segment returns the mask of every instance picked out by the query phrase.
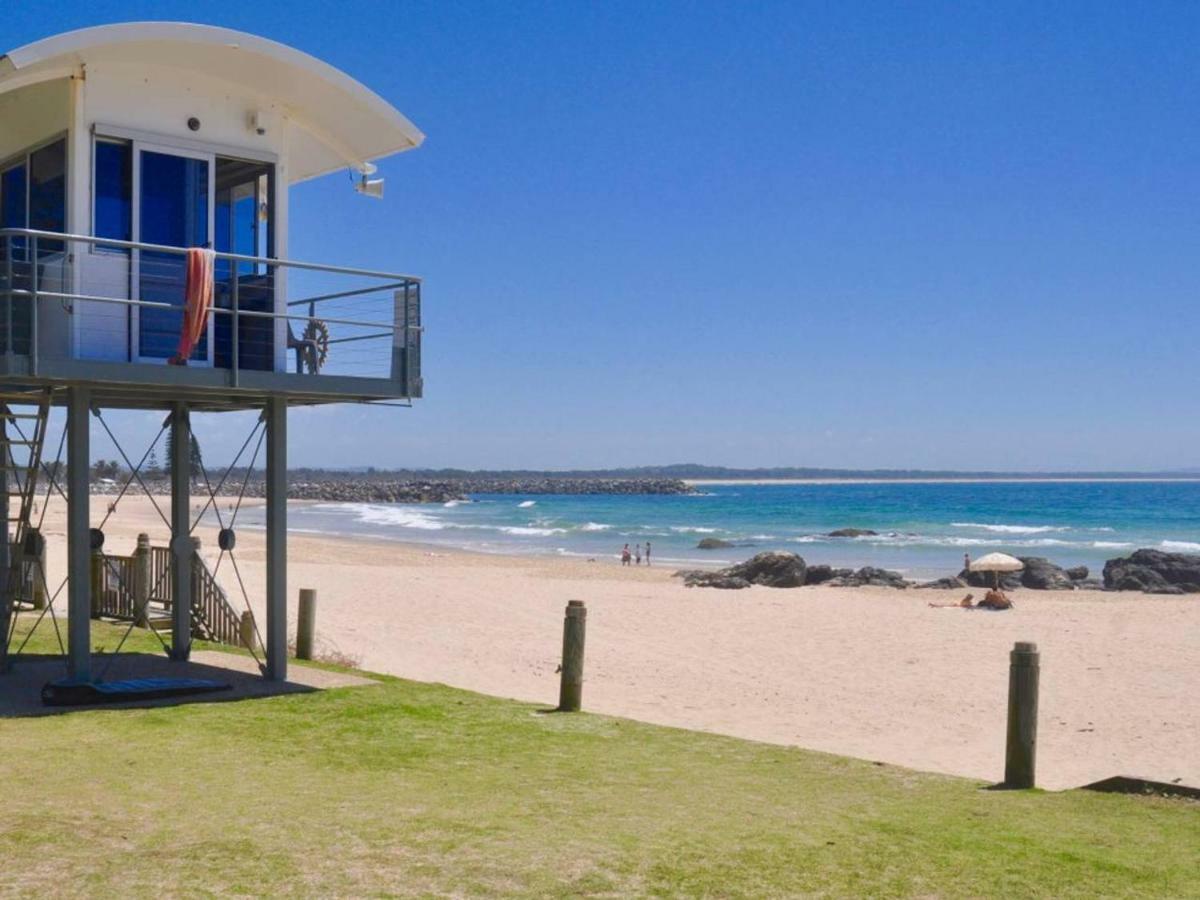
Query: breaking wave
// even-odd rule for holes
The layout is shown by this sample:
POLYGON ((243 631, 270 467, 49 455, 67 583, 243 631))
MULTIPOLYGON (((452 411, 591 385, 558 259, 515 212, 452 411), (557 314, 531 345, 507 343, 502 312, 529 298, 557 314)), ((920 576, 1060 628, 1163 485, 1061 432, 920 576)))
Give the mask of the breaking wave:
POLYGON ((1067 531, 1072 530, 1066 526, 993 524, 964 522, 952 522, 950 527, 963 528, 970 528, 1003 534, 1030 534, 1067 531))
POLYGON ((1189 552, 1191 553, 1200 552, 1200 543, 1194 542, 1174 540, 1164 540, 1160 543, 1160 547, 1165 550, 1179 552, 1189 552))
POLYGON ((367 524, 379 525, 426 530, 444 530, 447 525, 422 512, 405 507, 374 505, 342 504, 342 508, 351 508, 357 515, 358 521, 367 524))

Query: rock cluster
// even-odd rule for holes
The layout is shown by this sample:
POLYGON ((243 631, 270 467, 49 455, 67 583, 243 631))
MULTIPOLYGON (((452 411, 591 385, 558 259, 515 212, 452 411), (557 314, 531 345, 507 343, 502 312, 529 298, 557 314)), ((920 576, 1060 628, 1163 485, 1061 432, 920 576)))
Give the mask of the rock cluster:
MULTIPOLYGON (((1023 587, 1036 590, 1074 590, 1085 582, 1089 573, 1086 566, 1077 566, 1070 569, 1065 569, 1042 557, 1018 557, 1025 567, 1019 572, 999 573, 999 584, 1002 590, 1012 590, 1023 587)), ((996 574, 988 572, 975 572, 964 570, 957 575, 959 580, 969 586, 979 588, 991 588, 995 584, 996 574)))
POLYGON ((714 587, 726 589, 740 589, 755 584, 771 587, 783 588, 800 587, 806 583, 807 565, 798 554, 779 552, 763 552, 742 563, 713 572, 698 570, 683 570, 675 573, 689 587, 714 587))
POLYGON ((797 554, 784 552, 769 551, 761 553, 742 563, 727 568, 721 571, 731 577, 744 579, 752 584, 781 588, 802 587, 806 582, 807 566, 805 560, 797 554))
POLYGON ((685 587, 710 587, 722 589, 743 589, 751 586, 750 582, 742 578, 727 575, 722 571, 711 572, 700 570, 687 570, 674 573, 677 577, 682 577, 685 587))
POLYGON ((700 540, 696 545, 696 549, 706 550, 732 548, 736 545, 731 542, 717 538, 707 537, 700 540))
POLYGON ((1128 557, 1108 560, 1103 571, 1103 581, 1105 588, 1116 590, 1134 590, 1157 594, 1171 594, 1200 593, 1200 555, 1168 553, 1151 549, 1139 549, 1128 557))
POLYGON ((865 536, 875 536, 879 533, 871 529, 851 528, 843 528, 829 532, 827 536, 832 537, 838 537, 853 538, 865 536))
POLYGON ((908 588, 912 584, 897 572, 869 566, 860 568, 856 571, 841 570, 848 573, 838 575, 828 581, 828 586, 841 587, 880 586, 901 589, 908 588))
POLYGON ((853 570, 848 568, 836 568, 823 564, 808 566, 805 585, 813 585, 826 583, 835 578, 842 578, 853 574, 853 570))
POLYGON ((871 567, 864 567, 856 571, 851 569, 836 569, 826 565, 809 567, 801 557, 794 553, 776 552, 763 552, 742 563, 713 572, 698 570, 685 570, 675 573, 689 587, 712 587, 728 589, 741 589, 754 584, 779 588, 794 588, 806 585, 823 584, 835 587, 883 586, 897 588, 906 588, 911 584, 897 572, 871 567))
MULTIPOLYGON (((820 564, 809 566, 797 553, 763 552, 742 563, 716 571, 685 570, 674 573, 689 587, 699 586, 726 589, 743 589, 755 584, 783 588, 822 584, 833 587, 881 586, 902 589, 914 586, 927 589, 956 590, 971 587, 986 589, 993 586, 993 573, 961 571, 957 577, 951 576, 915 585, 897 572, 869 566, 855 570, 820 564)), ((1178 554, 1142 549, 1125 558, 1109 560, 1104 567, 1103 582, 1090 578, 1087 566, 1063 568, 1042 557, 1019 557, 1025 568, 1018 572, 1000 574, 999 583, 1003 590, 1025 589, 1055 591, 1082 589, 1133 590, 1159 594, 1200 593, 1200 555, 1178 554)), ((706 538, 714 542, 711 547, 731 545, 706 538)))

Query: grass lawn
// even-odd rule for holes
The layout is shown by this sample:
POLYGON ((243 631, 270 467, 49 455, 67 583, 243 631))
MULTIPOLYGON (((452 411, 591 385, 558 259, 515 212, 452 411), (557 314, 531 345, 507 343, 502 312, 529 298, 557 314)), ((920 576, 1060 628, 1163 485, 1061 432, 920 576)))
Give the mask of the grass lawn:
MULTIPOLYGON (((0 720, 0 744, 6 763, 0 787, 0 895, 52 896, 510 894, 538 895, 899 896, 1200 896, 1200 804, 1094 793, 986 792, 979 783, 809 752, 583 714, 538 715, 536 706, 385 677, 383 685, 269 699, 133 711, 95 710, 41 718, 0 720)), ((96 645, 115 647, 114 629, 95 625, 96 645)), ((130 649, 154 650, 154 639, 139 633, 130 649)), ((39 635, 37 650, 52 649, 39 635)))

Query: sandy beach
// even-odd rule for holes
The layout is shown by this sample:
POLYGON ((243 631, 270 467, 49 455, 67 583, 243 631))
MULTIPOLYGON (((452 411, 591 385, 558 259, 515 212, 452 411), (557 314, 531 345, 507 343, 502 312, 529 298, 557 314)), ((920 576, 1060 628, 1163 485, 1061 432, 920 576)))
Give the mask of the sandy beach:
MULTIPOLYGON (((556 700, 563 606, 570 599, 586 600, 589 612, 584 703, 587 710, 994 781, 1002 776, 1008 653, 1015 640, 1035 640, 1043 651, 1038 783, 1061 790, 1120 774, 1200 786, 1200 678, 1195 639, 1200 621, 1200 599, 1092 592, 1014 592, 1015 611, 994 613, 929 608, 928 603, 959 599, 958 593, 874 588, 722 591, 684 588, 667 568, 621 568, 617 562, 490 556, 374 540, 291 533, 289 540, 291 614, 301 586, 318 590, 318 643, 356 658, 365 669, 550 705, 556 700)), ((147 499, 127 497, 106 526, 106 550, 129 554, 140 530, 165 545, 166 529, 147 499)), ((237 557, 257 615, 262 617, 263 551, 262 532, 239 531, 237 557)), ((64 508, 52 503, 46 521, 52 591, 64 573, 64 508)), ((200 528, 204 556, 216 560, 216 527, 200 528)), ((101 518, 110 498, 93 497, 93 522, 101 518)), ((236 605, 242 604, 235 580, 221 578, 236 605)))

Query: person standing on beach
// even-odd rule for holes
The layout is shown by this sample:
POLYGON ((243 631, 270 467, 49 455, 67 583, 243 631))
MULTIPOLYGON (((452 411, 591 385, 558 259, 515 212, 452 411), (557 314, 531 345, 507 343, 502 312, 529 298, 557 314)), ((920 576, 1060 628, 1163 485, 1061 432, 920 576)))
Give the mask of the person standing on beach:
POLYGON ((648 540, 645 545, 645 555, 646 565, 649 567, 651 563, 651 544, 648 540))
POLYGON ((963 572, 969 572, 971 562, 969 553, 964 553, 963 572))
POLYGON ((641 543, 635 543, 634 551, 635 555, 635 564, 640 567, 642 560, 641 543))
POLYGON ((628 567, 631 563, 631 552, 628 544, 626 543, 623 548, 621 554, 621 564, 628 567))

